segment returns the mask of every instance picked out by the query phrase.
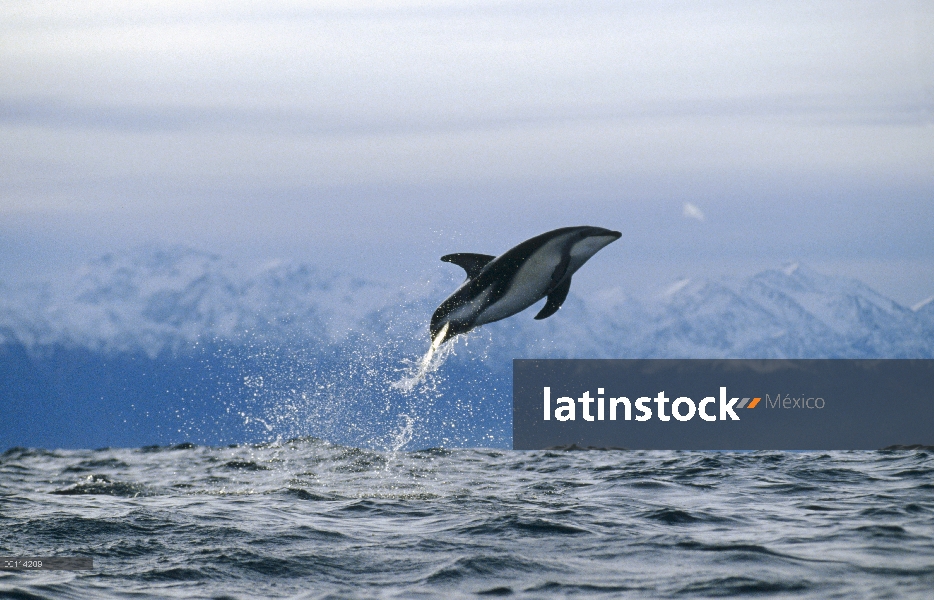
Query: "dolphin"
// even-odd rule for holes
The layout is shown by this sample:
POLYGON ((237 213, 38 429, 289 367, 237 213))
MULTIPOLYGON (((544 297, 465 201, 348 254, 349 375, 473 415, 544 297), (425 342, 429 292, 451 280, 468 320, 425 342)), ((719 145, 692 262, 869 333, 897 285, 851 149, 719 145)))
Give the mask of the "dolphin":
POLYGON ((521 312, 543 298, 549 298, 535 319, 544 319, 554 314, 561 306, 568 294, 572 275, 599 250, 621 237, 620 232, 592 226, 563 227, 541 234, 525 241, 497 257, 481 254, 459 253, 443 256, 440 260, 461 266, 467 273, 467 280, 437 308, 431 319, 430 328, 433 349, 455 336, 482 325, 500 320, 521 312))

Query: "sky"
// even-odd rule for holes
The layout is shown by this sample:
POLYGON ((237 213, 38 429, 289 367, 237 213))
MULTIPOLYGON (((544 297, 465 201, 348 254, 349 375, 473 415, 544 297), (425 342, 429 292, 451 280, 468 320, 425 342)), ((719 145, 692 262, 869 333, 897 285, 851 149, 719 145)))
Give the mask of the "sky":
POLYGON ((5 1, 0 6, 0 281, 20 281, 141 244, 182 244, 247 262, 284 258, 382 278, 417 279, 440 268, 437 257, 452 252, 497 253, 552 227, 588 224, 620 230, 624 235, 575 276, 577 293, 617 285, 635 295, 651 294, 680 277, 733 277, 798 260, 825 273, 856 277, 908 307, 934 292, 934 2, 586 2, 355 2, 232 1, 218 2, 5 1))

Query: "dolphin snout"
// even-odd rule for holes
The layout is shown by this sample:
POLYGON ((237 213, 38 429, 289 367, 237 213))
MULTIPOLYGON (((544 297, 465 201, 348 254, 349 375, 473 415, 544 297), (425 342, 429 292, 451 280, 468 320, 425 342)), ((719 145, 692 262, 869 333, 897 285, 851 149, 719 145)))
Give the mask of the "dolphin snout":
POLYGON ((620 238, 622 236, 621 232, 598 227, 590 227, 585 233, 587 237, 611 237, 615 240, 620 238))

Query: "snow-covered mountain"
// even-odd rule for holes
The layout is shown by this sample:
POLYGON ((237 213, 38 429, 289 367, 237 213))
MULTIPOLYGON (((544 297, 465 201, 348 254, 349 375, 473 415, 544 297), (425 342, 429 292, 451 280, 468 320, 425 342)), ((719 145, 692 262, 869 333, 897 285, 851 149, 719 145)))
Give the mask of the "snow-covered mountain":
MULTIPOLYGON (((458 282, 446 271, 437 270, 428 281, 403 287, 292 263, 276 263, 249 270, 210 254, 177 247, 149 249, 98 259, 70 277, 23 288, 0 285, 0 344, 18 344, 38 354, 48 347, 82 348, 105 353, 142 352, 150 356, 182 352, 198 343, 245 344, 263 340, 277 343, 335 347, 352 339, 354 344, 384 341, 397 335, 412 339, 413 347, 427 341, 426 325, 432 310, 458 282)), ((824 275, 795 264, 733 282, 681 280, 656 299, 639 301, 615 287, 582 299, 573 292, 557 316, 538 323, 525 314, 487 327, 489 361, 516 357, 815 358, 827 357, 874 358, 934 357, 934 301, 912 309, 902 306, 855 280, 824 275)))
POLYGON ((72 276, 18 290, 0 286, 0 343, 20 343, 32 350, 54 345, 112 352, 142 351, 150 356, 179 351, 197 342, 237 343, 272 338, 287 340, 297 337, 303 341, 334 342, 347 334, 365 315, 386 304, 390 291, 386 285, 339 274, 326 273, 305 265, 273 263, 249 272, 220 257, 184 248, 139 250, 122 256, 107 255, 81 269, 72 276))
POLYGON ((570 295, 556 316, 535 322, 535 309, 481 328, 458 340, 444 365, 410 394, 395 386, 428 347, 428 322, 434 308, 459 284, 459 273, 440 264, 421 281, 399 286, 297 264, 277 263, 245 268, 213 255, 182 248, 154 249, 101 258, 72 275, 28 286, 0 285, 0 449, 14 445, 57 447, 134 446, 183 442, 222 444, 311 435, 341 443, 371 447, 394 447, 414 415, 418 424, 410 430, 412 447, 451 446, 510 446, 512 358, 830 358, 934 358, 934 301, 906 309, 854 280, 823 275, 796 264, 735 281, 679 280, 656 298, 639 300, 617 287, 570 295))

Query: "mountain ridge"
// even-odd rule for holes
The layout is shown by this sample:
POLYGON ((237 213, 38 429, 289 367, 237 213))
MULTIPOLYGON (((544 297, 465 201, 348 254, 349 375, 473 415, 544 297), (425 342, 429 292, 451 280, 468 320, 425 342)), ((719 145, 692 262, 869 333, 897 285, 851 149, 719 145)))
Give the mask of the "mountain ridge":
MULTIPOLYGON (((248 270, 216 255, 176 246, 139 249, 122 255, 107 254, 63 279, 16 289, 0 283, 0 344, 20 344, 33 353, 53 345, 107 353, 141 352, 150 357, 181 352, 202 342, 239 345, 263 341, 289 345, 339 346, 345 343, 385 343, 392 335, 405 337, 404 344, 418 351, 433 307, 458 283, 443 271, 429 274, 429 280, 402 287, 297 263, 275 262, 248 270)), ((497 340, 489 345, 493 356, 672 358, 934 358, 934 303, 923 303, 915 310, 902 306, 855 279, 824 275, 796 263, 734 281, 680 280, 655 299, 637 300, 617 287, 604 289, 585 298, 572 293, 560 313, 543 323, 519 317, 485 327, 497 340)))

